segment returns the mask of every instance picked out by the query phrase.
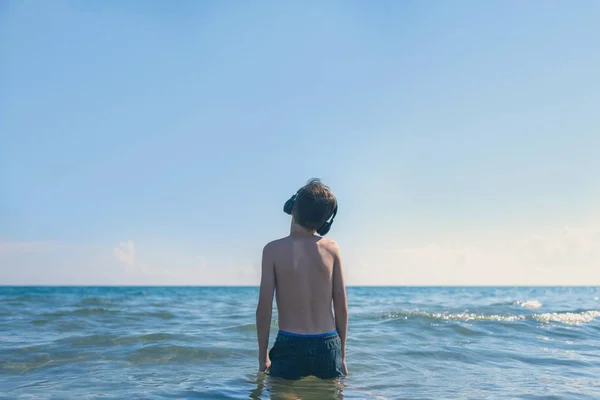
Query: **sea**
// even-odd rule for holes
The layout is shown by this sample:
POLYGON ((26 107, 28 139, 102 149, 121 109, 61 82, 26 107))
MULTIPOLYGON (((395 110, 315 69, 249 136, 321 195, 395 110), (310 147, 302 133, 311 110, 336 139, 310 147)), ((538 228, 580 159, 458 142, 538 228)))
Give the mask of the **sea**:
MULTIPOLYGON (((348 376, 339 380, 308 378, 298 381, 283 381, 258 372, 255 313, 258 291, 256 287, 0 287, 0 399, 388 399, 600 399, 600 287, 349 287, 348 292, 350 318, 347 347, 348 376)), ((275 310, 270 341, 274 340, 277 330, 277 315, 275 310)))

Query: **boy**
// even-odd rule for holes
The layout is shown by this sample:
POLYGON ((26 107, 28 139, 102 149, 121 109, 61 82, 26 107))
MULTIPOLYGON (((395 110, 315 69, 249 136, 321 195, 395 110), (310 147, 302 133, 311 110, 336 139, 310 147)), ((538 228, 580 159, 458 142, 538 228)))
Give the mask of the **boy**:
POLYGON ((316 179, 312 179, 285 203, 284 211, 292 216, 290 236, 268 243, 263 250, 262 261, 262 273, 256 318, 259 352, 259 370, 273 376, 293 380, 311 375, 319 378, 330 379, 346 375, 346 338, 348 322, 348 311, 340 252, 336 242, 322 237, 328 232, 337 211, 337 200, 328 187, 316 179), (276 296, 279 319, 279 331, 273 348, 268 353, 268 346, 274 291, 276 296))

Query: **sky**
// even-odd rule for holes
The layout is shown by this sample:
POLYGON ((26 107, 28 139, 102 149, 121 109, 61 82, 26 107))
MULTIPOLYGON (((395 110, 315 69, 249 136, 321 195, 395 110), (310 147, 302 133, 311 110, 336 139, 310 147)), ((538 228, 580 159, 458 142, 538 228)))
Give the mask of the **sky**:
POLYGON ((219 2, 179 1, 63 1, 43 2, 8 0, 0 2, 0 285, 257 285, 260 278, 260 255, 266 242, 288 234, 290 218, 282 212, 283 203, 310 178, 321 177, 339 199, 339 213, 329 235, 340 243, 348 285, 600 285, 600 24, 600 1, 362 1, 219 2))

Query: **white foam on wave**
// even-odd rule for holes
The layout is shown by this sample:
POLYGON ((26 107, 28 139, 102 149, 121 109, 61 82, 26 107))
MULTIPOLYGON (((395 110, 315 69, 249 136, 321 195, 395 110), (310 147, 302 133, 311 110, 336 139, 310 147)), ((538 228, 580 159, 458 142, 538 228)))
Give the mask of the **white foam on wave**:
POLYGON ((412 311, 397 313, 390 313, 383 315, 383 319, 408 319, 417 317, 445 321, 475 322, 480 321, 514 322, 528 320, 532 319, 541 323, 551 323, 553 322, 571 325, 578 325, 595 321, 600 315, 600 310, 593 310, 577 312, 564 312, 544 313, 529 315, 500 315, 496 314, 488 315, 464 312, 460 313, 436 313, 420 311, 412 311))
POLYGON ((506 321, 510 322, 525 319, 525 316, 515 315, 485 315, 481 314, 469 313, 463 312, 465 313, 445 314, 431 314, 436 318, 445 320, 458 321, 506 321))
POLYGON ((394 318, 402 318, 407 319, 413 317, 419 317, 438 320, 453 321, 505 321, 509 322, 523 320, 527 317, 526 316, 520 315, 488 315, 464 312, 460 313, 434 313, 419 311, 410 311, 412 312, 398 313, 389 313, 383 317, 387 319, 394 318))
POLYGON ((598 318, 600 318, 600 311, 596 310, 589 310, 591 311, 575 312, 547 313, 537 314, 532 317, 539 322, 546 323, 555 322, 572 325, 579 325, 584 323, 588 323, 592 322, 598 318))
POLYGON ((543 304, 536 300, 527 300, 525 301, 517 301, 516 304, 517 304, 524 308, 535 309, 541 308, 543 304))

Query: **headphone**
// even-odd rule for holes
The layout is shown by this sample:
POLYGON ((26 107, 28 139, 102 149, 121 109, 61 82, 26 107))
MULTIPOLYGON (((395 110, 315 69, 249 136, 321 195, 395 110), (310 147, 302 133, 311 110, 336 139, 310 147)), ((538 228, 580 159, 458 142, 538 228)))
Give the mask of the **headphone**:
MULTIPOLYGON (((323 223, 324 224, 315 231, 321 236, 325 236, 330 230, 333 223, 338 210, 337 202, 336 200, 336 205, 329 220, 323 223)), ((288 199, 284 205, 283 210, 286 214, 291 215, 294 206, 298 195, 296 192, 290 199, 288 199)))

